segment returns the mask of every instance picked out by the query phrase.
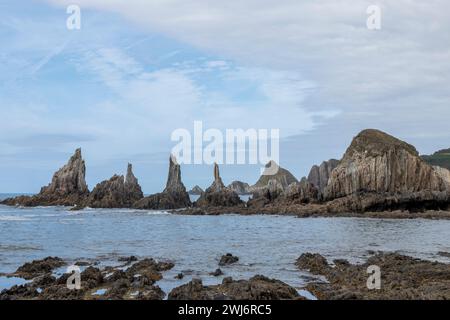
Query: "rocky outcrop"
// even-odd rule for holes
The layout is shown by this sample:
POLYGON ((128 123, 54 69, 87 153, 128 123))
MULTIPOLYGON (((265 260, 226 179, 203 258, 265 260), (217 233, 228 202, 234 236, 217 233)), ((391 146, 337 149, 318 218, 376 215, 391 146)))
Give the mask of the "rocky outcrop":
POLYGON ((188 193, 191 195, 200 195, 204 192, 202 188, 197 185, 193 187, 188 193))
POLYGON ((239 261, 239 257, 235 256, 234 256, 230 253, 226 253, 228 254, 223 255, 220 260, 219 262, 219 266, 224 266, 229 265, 235 263, 239 261))
POLYGON ((269 186, 269 182, 272 181, 272 189, 274 185, 279 185, 283 190, 292 183, 299 181, 287 170, 281 167, 274 161, 271 161, 265 165, 265 170, 255 185, 251 186, 248 191, 251 193, 260 193, 269 186))
POLYGON ((162 300, 165 294, 155 283, 163 278, 162 272, 173 268, 174 264, 170 262, 157 261, 151 258, 146 258, 137 262, 133 259, 126 264, 135 263, 131 265, 107 266, 100 268, 89 266, 80 274, 81 280, 81 288, 77 290, 70 290, 67 286, 70 274, 66 273, 57 278, 51 272, 56 268, 67 265, 62 259, 55 257, 49 257, 42 260, 37 260, 23 265, 14 273, 6 276, 22 276, 30 280, 22 285, 17 285, 4 290, 0 294, 0 300, 22 300, 26 299, 39 300, 110 300, 162 300))
POLYGON ((53 176, 51 183, 47 187, 42 187, 39 194, 32 196, 22 196, 15 198, 6 200, 1 203, 11 205, 36 206, 52 206, 56 205, 67 206, 71 206, 83 204, 89 194, 89 190, 85 181, 85 174, 86 170, 84 161, 81 154, 81 149, 77 149, 66 165, 57 171, 53 176))
POLYGON ((160 210, 184 208, 188 207, 192 205, 189 196, 181 179, 181 170, 180 166, 176 161, 175 157, 171 154, 169 161, 169 171, 166 186, 163 192, 151 195, 142 199, 135 203, 133 207, 139 209, 149 209, 160 210))
POLYGON ((409 300, 450 299, 450 264, 422 260, 394 253, 378 253, 370 258, 363 264, 351 264, 347 261, 342 259, 334 260, 332 265, 322 256, 318 254, 305 253, 299 258, 296 264, 300 269, 309 271, 313 274, 323 276, 329 281, 312 281, 305 288, 319 299, 328 300, 345 300, 349 299, 356 300, 385 300, 389 299, 400 300, 409 300), (369 274, 367 269, 371 266, 378 266, 381 271, 381 286, 379 290, 369 290, 367 286, 369 274))
POLYGON ((230 277, 224 278, 222 284, 208 286, 204 286, 200 279, 194 279, 188 283, 172 290, 168 296, 168 300, 274 300, 297 299, 299 296, 296 289, 278 280, 270 279, 261 275, 257 275, 247 280, 234 280, 230 277))
POLYGON ((98 184, 91 193, 85 205, 93 208, 131 208, 133 204, 143 198, 143 193, 137 179, 132 172, 132 165, 128 164, 126 177, 115 175, 111 178, 98 184))
POLYGON ((362 198, 366 195, 370 197, 371 203, 368 209, 377 208, 381 210, 388 210, 391 208, 383 206, 388 203, 387 199, 393 198, 391 202, 405 205, 409 202, 419 207, 421 202, 426 203, 434 200, 448 202, 449 194, 450 173, 441 168, 437 170, 423 161, 414 147, 385 133, 378 130, 369 129, 363 131, 355 137, 340 163, 332 172, 327 186, 324 192, 325 199, 330 200, 348 197, 349 201, 357 197, 362 198))
POLYGON ((322 162, 321 166, 314 165, 311 169, 307 179, 309 183, 310 183, 317 188, 320 194, 323 194, 324 190, 327 185, 333 169, 337 167, 339 163, 339 160, 332 159, 322 162))
POLYGON ((204 191, 195 204, 198 207, 228 207, 240 205, 243 203, 236 192, 228 188, 224 185, 220 176, 218 164, 214 164, 214 180, 211 186, 204 191))
POLYGON ((317 187, 311 183, 304 176, 300 182, 290 184, 284 191, 282 195, 282 200, 286 202, 293 203, 308 203, 313 202, 319 200, 319 191, 317 187))
POLYGON ((233 191, 237 193, 239 195, 245 195, 250 194, 249 189, 249 184, 239 181, 233 181, 232 183, 228 185, 228 188, 233 191))

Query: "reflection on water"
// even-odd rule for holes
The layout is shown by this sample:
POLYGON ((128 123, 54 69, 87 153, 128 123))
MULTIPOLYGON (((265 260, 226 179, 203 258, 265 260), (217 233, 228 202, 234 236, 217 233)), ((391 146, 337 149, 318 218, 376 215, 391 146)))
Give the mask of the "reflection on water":
POLYGON ((103 264, 113 264, 119 256, 132 255, 172 260, 176 267, 166 273, 164 279, 158 284, 166 291, 188 281, 193 277, 201 277, 206 284, 219 282, 223 279, 208 275, 218 267, 218 261, 221 255, 229 252, 241 257, 237 264, 222 268, 226 276, 237 278, 248 278, 256 274, 260 274, 279 279, 297 287, 303 286, 309 274, 298 271, 294 263, 302 252, 318 252, 329 258, 344 258, 358 262, 366 259, 368 250, 396 251, 421 258, 446 261, 450 259, 436 255, 438 251, 450 251, 450 220, 439 221, 419 219, 411 220, 393 220, 346 218, 314 218, 302 219, 284 216, 238 216, 234 215, 212 216, 178 216, 159 211, 89 209, 73 212, 63 208, 26 208, 22 209, 0 206, 0 273, 13 271, 24 262, 49 256, 58 256, 68 260, 97 260, 103 264), (173 277, 182 271, 186 276, 183 280, 177 280, 173 277))

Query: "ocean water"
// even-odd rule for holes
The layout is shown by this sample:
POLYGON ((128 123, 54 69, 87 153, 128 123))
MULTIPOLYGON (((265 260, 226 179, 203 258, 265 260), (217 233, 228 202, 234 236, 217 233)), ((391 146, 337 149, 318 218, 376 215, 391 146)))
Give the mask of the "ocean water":
MULTIPOLYGON (((216 269, 221 255, 229 252, 241 258, 238 263, 221 268, 226 275, 238 279, 247 279, 253 275, 260 274, 281 280, 299 289, 310 280, 312 275, 298 270, 293 263, 304 252, 317 252, 330 259, 344 258, 354 262, 362 262, 368 257, 368 250, 395 251, 420 258, 450 262, 448 258, 437 255, 438 250, 450 252, 450 220, 439 221, 422 219, 402 220, 347 218, 298 218, 290 216, 271 216, 265 215, 245 216, 233 215, 211 216, 186 216, 174 215, 161 211, 90 209, 72 212, 62 207, 15 208, 0 205, 0 273, 12 272, 25 262, 50 256, 58 256, 69 261, 94 260, 103 265, 117 265, 117 257, 133 255, 173 261, 176 267, 164 274, 164 279, 158 283, 165 292, 188 281, 194 277, 202 279, 206 285, 221 282, 223 277, 213 277, 208 274, 216 269), (185 275, 185 279, 177 280, 173 277, 182 271, 185 275)), ((24 280, 0 277, 0 290, 24 280)))

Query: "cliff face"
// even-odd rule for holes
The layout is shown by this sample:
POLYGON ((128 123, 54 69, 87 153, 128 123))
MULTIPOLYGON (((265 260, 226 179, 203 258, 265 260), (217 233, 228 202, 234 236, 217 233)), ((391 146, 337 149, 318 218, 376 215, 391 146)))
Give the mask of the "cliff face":
POLYGON ((175 209, 188 207, 192 205, 188 194, 184 185, 181 180, 181 170, 180 166, 176 161, 175 157, 171 154, 169 161, 169 172, 166 187, 163 192, 151 195, 142 199, 135 203, 133 207, 139 209, 154 209, 156 210, 175 209))
POLYGON ((315 186, 318 190, 321 195, 323 193, 333 170, 333 169, 337 167, 340 161, 333 159, 328 160, 330 161, 324 161, 320 166, 314 165, 311 169, 307 179, 309 183, 315 186))
POLYGON ((238 194, 224 185, 220 176, 218 164, 214 164, 214 180, 211 186, 205 190, 195 204, 199 207, 217 207, 222 206, 226 207, 239 205, 243 203, 242 202, 239 197, 238 194))
POLYGON ((87 201, 86 205, 93 208, 130 208, 137 201, 143 198, 143 193, 137 179, 132 172, 132 165, 128 164, 126 177, 115 175, 111 178, 98 184, 91 193, 87 201))
POLYGON ((84 161, 82 158, 81 149, 77 149, 66 165, 65 165, 54 174, 51 182, 48 186, 42 187, 40 193, 31 197, 23 196, 12 199, 8 199, 3 202, 5 204, 12 205, 35 206, 45 206, 60 205, 71 206, 83 203, 89 194, 89 190, 85 181, 85 174, 86 170, 84 161))
POLYGON ((204 192, 202 188, 199 186, 197 185, 193 187, 188 193, 191 195, 200 195, 204 192))
POLYGON ((435 169, 423 161, 414 147, 383 132, 377 130, 369 129, 363 131, 355 137, 340 163, 332 172, 327 186, 324 193, 325 199, 329 200, 354 195, 358 193, 399 194, 406 195, 423 191, 444 192, 448 190, 442 173, 438 173, 435 169))

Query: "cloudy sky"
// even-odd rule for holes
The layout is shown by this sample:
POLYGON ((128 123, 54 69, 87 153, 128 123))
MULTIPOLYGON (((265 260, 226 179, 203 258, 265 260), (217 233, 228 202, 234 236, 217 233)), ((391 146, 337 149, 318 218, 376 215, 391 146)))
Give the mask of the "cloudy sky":
MULTIPOLYGON (((443 0, 381 0, 377 1, 327 0, 238 0, 218 1, 196 0, 72 0, 0 1, 0 192, 37 192, 41 186, 49 182, 53 171, 63 165, 76 147, 81 147, 87 163, 87 180, 91 188, 99 181, 125 171, 127 162, 132 162, 145 193, 158 192, 164 187, 169 153, 174 144, 169 137, 176 128, 193 129, 194 120, 202 120, 205 128, 229 129, 244 128, 279 128, 281 137, 280 163, 299 178, 307 174, 311 165, 330 158, 340 158, 352 137, 362 129, 370 127, 383 130, 414 144, 422 154, 450 147, 450 18, 450 2, 443 0), (75 3, 81 7, 81 30, 67 30, 67 5, 75 3), (366 8, 373 3, 381 7, 381 30, 368 30, 366 8)), ((183 178, 188 189, 197 183, 204 188, 211 182, 211 166, 183 165, 183 178)), ((222 166, 222 176, 227 184, 236 178, 254 184, 260 172, 257 166, 222 166)))

